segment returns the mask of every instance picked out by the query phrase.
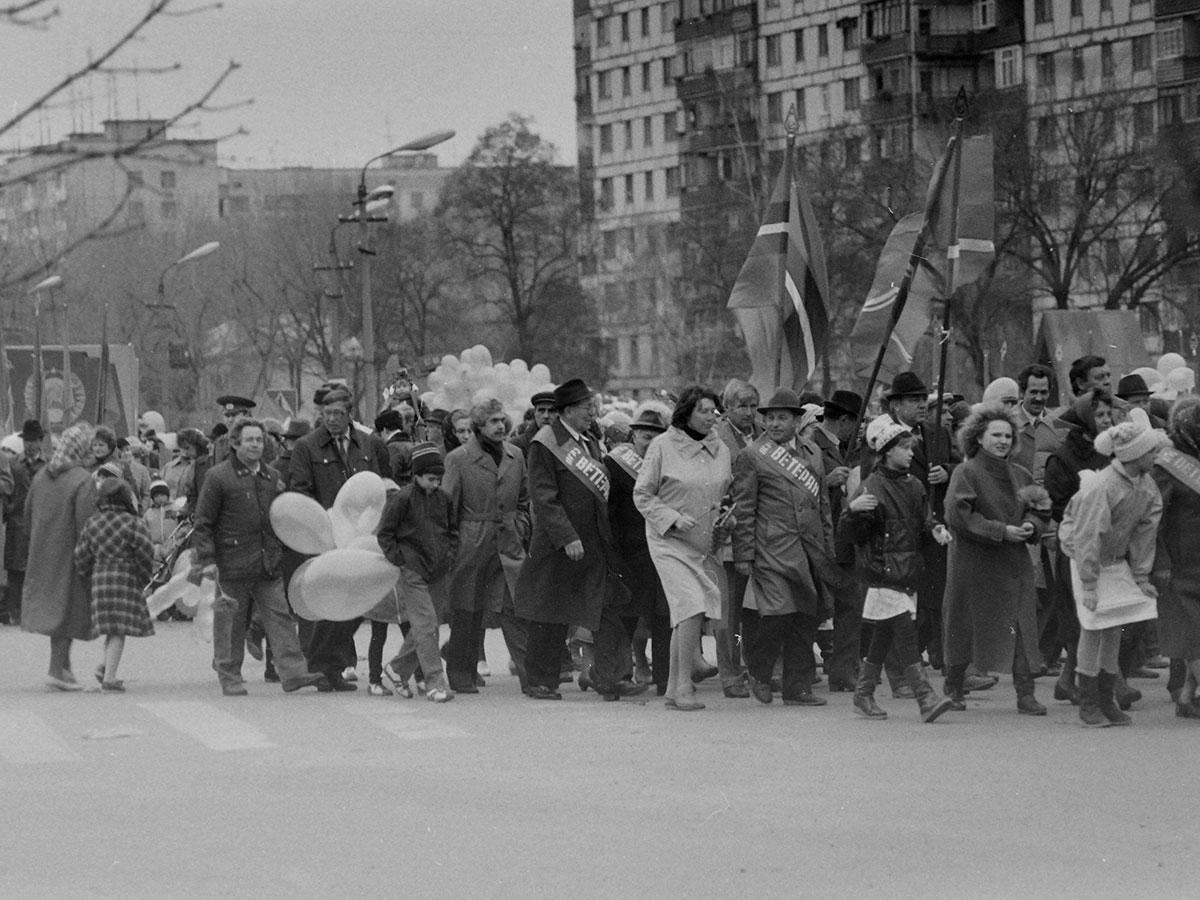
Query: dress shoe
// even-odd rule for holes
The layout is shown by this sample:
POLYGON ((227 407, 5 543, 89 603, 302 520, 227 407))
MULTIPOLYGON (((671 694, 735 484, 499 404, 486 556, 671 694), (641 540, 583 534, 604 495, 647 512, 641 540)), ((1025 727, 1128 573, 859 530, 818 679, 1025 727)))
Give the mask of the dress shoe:
POLYGON ((715 666, 703 666, 693 671, 691 679, 694 684, 698 684, 719 674, 719 669, 715 666))
POLYGON ((1200 719, 1200 704, 1195 700, 1186 703, 1176 702, 1175 717, 1195 719, 1200 719))
POLYGON ((829 692, 854 692, 856 688, 856 683, 848 681, 831 679, 829 685, 829 692))
POLYGON ((1020 714, 1035 716, 1045 716, 1047 713, 1046 707, 1038 702, 1032 695, 1022 695, 1017 697, 1017 709, 1020 714))
POLYGON ((543 685, 532 685, 526 690, 526 695, 532 699, 537 700, 561 700, 563 696, 559 692, 551 689, 543 685))
POLYGON ((102 692, 110 692, 123 693, 126 691, 123 680, 118 679, 111 681, 105 681, 101 683, 101 688, 102 692))
POLYGON ((1162 669, 1169 668, 1170 664, 1169 658, 1161 655, 1157 655, 1147 659, 1144 663, 1144 667, 1151 669, 1162 669))
POLYGON ((964 679, 963 687, 964 693, 969 693, 973 691, 982 691, 989 690, 997 684, 999 679, 993 676, 987 675, 967 675, 964 679))
POLYGON ((628 681, 621 680, 607 686, 603 689, 597 687, 597 692, 601 694, 606 701, 614 701, 624 697, 638 696, 648 690, 649 685, 628 681))
POLYGON ((248 691, 243 682, 236 682, 234 683, 222 684, 222 691, 224 696, 244 696, 248 695, 248 691))
POLYGON ((307 672, 281 682, 282 691, 290 693, 294 692, 302 688, 310 686, 317 687, 319 691, 321 686, 328 683, 325 674, 318 672, 307 672))
POLYGON ((773 692, 770 683, 759 681, 751 676, 748 679, 748 688, 755 699, 764 704, 771 704, 773 697, 773 692))
POLYGON ((357 685, 349 682, 344 678, 342 672, 337 670, 330 670, 324 673, 331 690, 335 692, 348 692, 357 690, 357 685))
POLYGON ((1130 671, 1129 678, 1148 679, 1157 679, 1160 677, 1158 673, 1150 668, 1143 666, 1134 669, 1130 671))
POLYGON ((51 676, 46 677, 45 684, 48 689, 66 692, 82 691, 82 686, 72 680, 51 676))
POLYGON ((480 693, 479 689, 472 680, 463 682, 450 682, 450 690, 456 694, 476 694, 480 693))
POLYGON ((819 697, 810 692, 803 692, 792 697, 783 697, 783 704, 786 706, 804 706, 817 707, 827 705, 827 701, 824 697, 819 697))
POLYGON ((742 699, 751 697, 750 691, 746 685, 740 681, 723 687, 724 697, 732 699, 742 699))

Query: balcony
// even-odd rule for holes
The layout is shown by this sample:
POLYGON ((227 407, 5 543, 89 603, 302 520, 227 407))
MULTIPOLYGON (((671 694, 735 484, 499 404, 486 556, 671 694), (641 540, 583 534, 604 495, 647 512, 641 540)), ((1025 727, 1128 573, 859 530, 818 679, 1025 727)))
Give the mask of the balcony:
POLYGON ((1193 13, 1200 12, 1200 0, 1155 0, 1155 18, 1168 18, 1193 13))
POLYGON ((1156 69, 1156 80, 1159 85, 1168 85, 1195 81, 1200 79, 1200 57, 1180 57, 1158 61, 1156 69))
POLYGON ((932 59, 970 58, 997 48, 1021 43, 1023 39, 1023 28, 1020 20, 1013 20, 994 28, 983 31, 968 31, 945 33, 918 34, 911 46, 909 32, 901 32, 865 41, 861 53, 864 64, 907 55, 913 48, 918 57, 932 59))
POLYGON ((691 130, 684 135, 681 144, 681 153, 702 153, 719 149, 736 147, 742 145, 752 146, 757 144, 758 137, 757 126, 753 119, 747 119, 735 125, 731 124, 719 125, 706 128, 691 130))
POLYGON ((681 76, 675 81, 678 99, 684 103, 694 99, 715 96, 731 96, 754 86, 757 82, 757 72, 755 66, 742 66, 718 71, 709 69, 701 73, 681 76))
POLYGON ((693 40, 702 39, 755 28, 757 24, 757 2, 745 2, 740 5, 717 12, 705 17, 686 21, 678 20, 675 27, 675 40, 678 45, 693 40))

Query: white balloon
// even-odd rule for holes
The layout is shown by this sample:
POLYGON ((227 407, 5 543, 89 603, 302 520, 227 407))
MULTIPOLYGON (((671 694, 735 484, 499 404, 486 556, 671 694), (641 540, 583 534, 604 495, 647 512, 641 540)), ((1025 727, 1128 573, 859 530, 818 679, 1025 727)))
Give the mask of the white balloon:
POLYGON ((331 524, 335 548, 347 548, 358 535, 355 525, 343 514, 335 509, 330 509, 327 514, 331 524))
POLYGON ((1173 370, 1177 368, 1186 366, 1186 361, 1179 353, 1165 353, 1161 356, 1156 365, 1156 370, 1165 378, 1173 370))
MULTIPOLYGON (((382 478, 374 472, 365 471, 357 473, 347 480, 339 490, 330 513, 331 521, 335 513, 345 518, 353 528, 355 535, 372 534, 377 527, 386 501, 386 490, 382 478)), ((346 546, 342 542, 338 541, 338 546, 346 546)))
POLYGON ((302 602, 308 610, 324 619, 340 621, 356 618, 371 609, 397 581, 400 570, 380 554, 361 549, 339 548, 310 560, 304 573, 300 578, 302 602))
POLYGON ((276 535, 284 544, 301 553, 312 555, 331 550, 336 546, 329 514, 315 499, 290 490, 276 497, 270 508, 270 521, 276 535))
POLYGON ((309 621, 319 621, 322 617, 309 608, 304 599, 304 578, 314 560, 310 559, 302 563, 293 574, 289 582, 287 596, 288 601, 296 614, 309 621))

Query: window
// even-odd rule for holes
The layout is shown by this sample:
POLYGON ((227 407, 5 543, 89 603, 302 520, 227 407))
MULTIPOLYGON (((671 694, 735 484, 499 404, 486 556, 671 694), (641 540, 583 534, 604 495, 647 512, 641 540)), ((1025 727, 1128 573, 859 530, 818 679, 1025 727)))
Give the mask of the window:
POLYGON ((653 145, 653 118, 649 116, 643 117, 643 146, 650 147, 653 145))
POLYGON ((830 113, 830 91, 828 83, 820 86, 820 111, 823 116, 828 116, 830 113))
POLYGON ((1070 5, 1070 14, 1072 18, 1078 18, 1082 17, 1082 0, 1071 0, 1070 5))
POLYGON ((1132 110, 1133 136, 1135 141, 1140 142, 1153 139, 1154 125, 1154 105, 1152 101, 1133 103, 1132 110))
POLYGON ((1106 12, 1111 13, 1113 8, 1112 4, 1112 0, 1100 0, 1100 8, 1101 12, 1106 12))
MULTIPOLYGON (((602 232, 602 256, 607 259, 612 259, 616 258, 618 250, 617 239, 617 234, 615 230, 602 232)), ((605 285, 606 300, 609 299, 608 294, 608 289, 611 285, 605 285)))
POLYGON ((1038 55, 1036 59, 1037 71, 1037 79, 1039 86, 1046 87, 1053 87, 1055 82, 1055 58, 1053 53, 1044 53, 1038 55))
POLYGON ((765 46, 766 64, 769 68, 781 65, 781 34, 767 36, 765 40, 765 46))
POLYGON ((670 86, 672 82, 672 69, 673 57, 668 56, 662 59, 662 82, 664 86, 670 86))
POLYGON ((804 29, 796 29, 793 33, 793 38, 794 58, 795 62, 801 62, 805 59, 804 40, 804 29))
POLYGON ((674 27, 674 21, 678 16, 675 0, 669 0, 669 2, 664 2, 661 7, 661 30, 664 35, 672 32, 674 27))
POLYGON ((650 62, 643 62, 641 65, 641 88, 643 92, 650 92, 652 79, 650 62))
POLYGON ((1085 81, 1085 74, 1084 53, 1082 48, 1074 48, 1072 52, 1072 78, 1073 82, 1080 83, 1085 81))
POLYGON ((826 24, 820 24, 817 29, 818 57, 827 57, 829 54, 828 28, 826 24))
POLYGON ((1055 124, 1052 118, 1047 116, 1039 118, 1037 122, 1036 143, 1038 148, 1044 150, 1048 149, 1053 146, 1055 139, 1055 124))
POLYGON ((640 32, 642 37, 646 38, 650 37, 650 7, 643 7, 640 12, 640 32))
POLYGON ((126 173, 127 177, 128 185, 132 188, 140 187, 144 185, 143 173, 138 170, 130 170, 126 173))
POLYGON ((610 75, 610 71, 602 71, 597 73, 597 95, 599 99, 606 100, 611 98, 610 75))
POLYGON ((161 206, 161 214, 164 219, 172 219, 176 217, 177 211, 177 205, 175 200, 163 200, 161 206))
POLYGON ((630 42, 630 21, 628 12, 620 13, 620 22, 621 42, 630 42))
POLYGON ((850 50, 857 49, 859 44, 858 39, 858 20, 855 16, 839 21, 838 26, 842 34, 843 50, 850 50))
POLYGON ((1109 79, 1115 77, 1115 62, 1112 42, 1106 42, 1101 44, 1101 72, 1102 78, 1109 79))
POLYGON ((1003 88, 1011 87, 1021 82, 1021 59, 1019 47, 1011 47, 1000 50, 996 57, 996 87, 1003 88))
POLYGON ((160 188, 167 190, 173 190, 176 186, 176 172, 169 170, 165 170, 160 173, 160 188))
POLYGON ((845 139, 843 143, 843 154, 844 160, 847 165, 852 165, 861 162, 862 154, 862 142, 860 137, 851 137, 845 139))
POLYGON ((806 121, 806 93, 805 88, 801 87, 796 89, 794 102, 798 121, 802 123, 806 121))
POLYGON ((612 137, 612 124, 604 124, 599 127, 599 148, 601 154, 611 153, 613 148, 612 137))
POLYGON ((626 205, 632 205, 635 203, 634 190, 634 183, 635 179, 633 174, 626 174, 624 177, 624 201, 626 205))
POLYGON ((673 111, 664 114, 663 118, 664 138, 664 142, 669 143, 677 142, 678 136, 678 116, 677 112, 673 111))
POLYGON ((628 151, 633 149, 634 140, 633 135, 634 129, 632 120, 624 122, 624 149, 628 151))
POLYGON ((644 195, 646 201, 653 201, 655 193, 654 177, 655 173, 651 170, 644 173, 644 195))
POLYGON ((782 108, 782 93, 772 93, 767 95, 767 117, 768 123, 773 124, 781 123, 783 119, 782 108))
POLYGON ((1134 37, 1131 43, 1132 67, 1135 72, 1150 70, 1152 63, 1152 36, 1147 34, 1134 37))
POLYGON ((765 4, 765 8, 769 9, 780 8, 780 0, 766 0, 765 4))
POLYGON ((1182 121, 1182 95, 1178 93, 1160 94, 1158 112, 1159 124, 1163 126, 1176 125, 1182 121))
POLYGON ((1159 28, 1157 32, 1158 44, 1158 59, 1163 60, 1183 56, 1183 29, 1182 20, 1176 20, 1159 28))
POLYGON ((848 111, 857 110, 860 108, 860 80, 858 77, 843 79, 843 103, 844 109, 848 111))
POLYGON ((997 24, 996 19, 995 0, 977 0, 975 8, 975 25, 977 29, 989 29, 993 27, 997 24))
POLYGON ((1035 24, 1044 24, 1052 21, 1052 0, 1034 0, 1034 20, 1035 24))
POLYGON ((596 20, 596 45, 601 47, 609 45, 609 18, 601 18, 596 20))
POLYGON ((875 155, 877 159, 885 159, 904 156, 908 155, 908 132, 906 123, 897 123, 876 128, 873 133, 875 148, 875 155))
POLYGON ((678 166, 673 166, 665 169, 665 183, 666 187, 665 192, 668 197, 678 196, 680 191, 680 171, 678 166))
POLYGON ((621 69, 622 89, 622 96, 627 97, 632 96, 632 80, 630 67, 624 67, 621 69))
POLYGON ((614 198, 613 178, 609 177, 600 179, 600 205, 604 208, 609 209, 613 206, 614 198))

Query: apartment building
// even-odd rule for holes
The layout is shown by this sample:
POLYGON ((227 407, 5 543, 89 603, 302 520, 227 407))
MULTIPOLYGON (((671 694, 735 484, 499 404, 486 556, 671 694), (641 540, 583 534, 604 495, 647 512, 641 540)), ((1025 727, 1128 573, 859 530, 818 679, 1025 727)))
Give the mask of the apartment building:
MULTIPOLYGON (((751 235, 756 225, 754 211, 782 159, 789 111, 794 110, 798 147, 845 171, 919 157, 928 163, 945 147, 955 94, 964 86, 973 101, 967 131, 1007 129, 1021 140, 1049 144, 1053 127, 1091 109, 1133 141, 1150 142, 1166 128, 1180 135, 1181 153, 1194 153, 1186 125, 1200 117, 1200 0, 675 0, 671 2, 575 0, 579 172, 585 197, 584 222, 592 231, 584 283, 600 303, 602 328, 611 350, 610 387, 634 391, 675 381, 682 330, 692 324, 677 317, 694 261, 680 248, 698 226, 751 235), (659 139, 658 124, 678 130, 659 139)), ((1117 234, 1088 249, 1071 301, 1081 307, 1100 303, 1125 259, 1139 251, 1135 234, 1117 234)), ((1143 297, 1148 332, 1179 330, 1178 316, 1159 297, 1190 292, 1200 299, 1199 279, 1186 264, 1143 297)), ((1046 199, 1072 181, 1059 171, 1044 177, 1046 199)), ((1195 197, 1182 197, 1174 218, 1194 221, 1195 197)), ((1049 297, 1034 302, 1036 310, 1054 305, 1049 297)))

